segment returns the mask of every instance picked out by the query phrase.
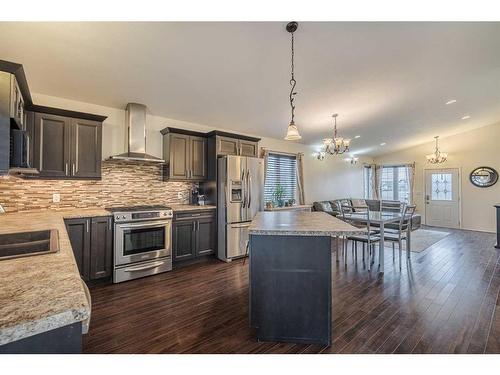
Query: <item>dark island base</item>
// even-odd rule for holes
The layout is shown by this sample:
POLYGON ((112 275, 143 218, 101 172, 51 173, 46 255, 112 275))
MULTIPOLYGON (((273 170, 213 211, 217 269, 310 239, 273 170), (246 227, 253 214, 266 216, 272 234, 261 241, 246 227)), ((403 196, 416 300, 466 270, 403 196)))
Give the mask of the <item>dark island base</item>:
POLYGON ((331 262, 332 240, 331 236, 296 236, 250 235, 250 325, 256 329, 256 336, 259 341, 271 341, 331 345, 331 300, 331 262))
POLYGON ((32 336, 0 346, 0 354, 78 354, 82 353, 82 326, 81 321, 73 324, 32 336))

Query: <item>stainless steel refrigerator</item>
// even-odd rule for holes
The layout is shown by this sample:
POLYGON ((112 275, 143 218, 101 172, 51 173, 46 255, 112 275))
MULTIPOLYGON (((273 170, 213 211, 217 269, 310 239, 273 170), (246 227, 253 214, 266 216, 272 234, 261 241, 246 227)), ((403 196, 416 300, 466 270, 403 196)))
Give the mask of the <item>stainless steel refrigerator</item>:
POLYGON ((218 209, 218 258, 226 262, 245 255, 248 238, 248 226, 257 213, 263 209, 264 201, 264 160, 259 158, 236 156, 225 156, 218 159, 217 179, 218 209))

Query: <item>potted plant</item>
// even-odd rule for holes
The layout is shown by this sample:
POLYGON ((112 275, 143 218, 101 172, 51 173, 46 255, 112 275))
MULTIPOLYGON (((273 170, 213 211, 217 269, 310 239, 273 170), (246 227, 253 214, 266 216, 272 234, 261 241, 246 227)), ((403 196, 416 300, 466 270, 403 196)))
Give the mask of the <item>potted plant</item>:
POLYGON ((273 191, 273 196, 277 206, 279 207, 283 207, 284 205, 284 200, 283 198, 285 194, 285 190, 282 186, 278 184, 275 188, 274 193, 273 191))

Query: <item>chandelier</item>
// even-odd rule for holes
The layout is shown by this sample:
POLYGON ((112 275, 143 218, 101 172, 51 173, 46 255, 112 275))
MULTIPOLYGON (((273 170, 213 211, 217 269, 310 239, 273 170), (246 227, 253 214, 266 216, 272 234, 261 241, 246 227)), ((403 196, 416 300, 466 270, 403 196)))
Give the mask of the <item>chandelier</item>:
POLYGON ((294 77, 294 33, 298 27, 298 22, 290 22, 286 25, 286 29, 291 35, 291 77, 290 81, 291 88, 289 96, 289 100, 291 108, 291 120, 288 126, 286 135, 284 139, 287 140, 299 140, 302 138, 299 133, 297 126, 295 125, 294 118, 295 105, 294 104, 294 96, 297 94, 294 90, 296 85, 296 81, 294 77))
POLYGON ((433 154, 426 155, 427 161, 429 163, 433 164, 437 164, 444 163, 447 159, 447 153, 442 152, 439 150, 438 141, 439 136, 435 136, 435 144, 436 142, 435 150, 433 154))
POLYGON ((350 139, 343 138, 338 136, 337 129, 337 118, 338 114, 333 114, 332 116, 334 123, 334 138, 327 138, 323 139, 323 147, 321 151, 317 155, 318 160, 324 160, 326 154, 335 155, 340 155, 345 153, 349 151, 350 139))

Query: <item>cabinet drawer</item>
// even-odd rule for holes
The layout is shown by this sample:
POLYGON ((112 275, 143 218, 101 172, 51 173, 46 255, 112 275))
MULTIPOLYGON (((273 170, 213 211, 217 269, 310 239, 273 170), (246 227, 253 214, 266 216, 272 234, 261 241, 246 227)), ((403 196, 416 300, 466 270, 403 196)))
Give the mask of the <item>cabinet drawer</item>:
POLYGON ((212 209, 210 210, 190 211, 180 212, 176 212, 174 218, 175 220, 190 219, 204 218, 211 217, 215 217, 215 211, 216 210, 212 209))

